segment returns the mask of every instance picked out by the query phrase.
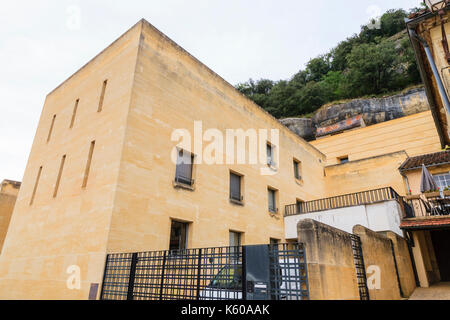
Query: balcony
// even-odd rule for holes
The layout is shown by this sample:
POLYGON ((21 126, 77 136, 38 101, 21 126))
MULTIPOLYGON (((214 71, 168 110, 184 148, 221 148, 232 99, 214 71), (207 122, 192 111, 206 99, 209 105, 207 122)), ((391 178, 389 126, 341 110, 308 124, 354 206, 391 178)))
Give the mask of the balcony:
POLYGON ((446 190, 442 195, 438 192, 421 195, 414 195, 405 197, 405 219, 418 218, 431 217, 450 216, 450 195, 446 190))
POLYGON ((394 189, 389 187, 343 195, 306 202, 295 204, 285 206, 285 217, 303 214, 323 211, 348 207, 372 204, 392 200, 400 201, 401 198, 394 189))
POLYGON ((299 221, 306 219, 312 219, 318 221, 347 232, 352 233, 353 226, 357 225, 361 225, 375 231, 392 231, 402 236, 400 226, 401 220, 405 214, 403 198, 391 187, 377 189, 342 195, 295 204, 285 206, 284 218, 285 224, 285 239, 293 239, 297 237, 297 225, 299 221))

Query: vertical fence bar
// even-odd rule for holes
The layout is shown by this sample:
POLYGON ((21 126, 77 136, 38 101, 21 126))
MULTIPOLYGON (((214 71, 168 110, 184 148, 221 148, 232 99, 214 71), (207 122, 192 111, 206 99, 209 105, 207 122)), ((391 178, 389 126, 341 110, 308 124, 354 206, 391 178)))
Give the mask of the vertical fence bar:
POLYGON ((241 248, 242 252, 242 298, 243 300, 247 300, 247 280, 246 273, 247 271, 246 246, 242 246, 241 248))
POLYGON ((164 251, 163 262, 162 266, 161 279, 160 289, 159 300, 162 300, 164 287, 165 273, 166 262, 167 256, 167 251, 164 251))
POLYGON ((137 261, 138 259, 138 255, 137 253, 133 253, 131 262, 129 280, 127 298, 127 300, 133 300, 133 295, 135 278, 137 261))
POLYGON ((197 287, 196 300, 200 300, 200 296, 201 280, 201 265, 202 253, 202 249, 199 249, 198 253, 197 277, 197 287))

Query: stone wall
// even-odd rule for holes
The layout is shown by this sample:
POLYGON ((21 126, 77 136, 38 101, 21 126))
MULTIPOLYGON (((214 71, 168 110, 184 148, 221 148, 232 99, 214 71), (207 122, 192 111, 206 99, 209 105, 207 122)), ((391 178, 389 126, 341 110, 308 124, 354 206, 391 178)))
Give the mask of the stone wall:
POLYGON ((402 291, 403 297, 409 297, 414 291, 416 287, 416 281, 415 277, 410 253, 408 247, 407 241, 403 238, 392 232, 388 231, 379 233, 383 235, 392 241, 394 249, 394 252, 399 272, 400 283, 402 291))
POLYGON ((353 233, 360 237, 362 250, 368 281, 369 295, 371 300, 399 300, 402 298, 400 293, 399 282, 398 283, 394 257, 392 251, 391 241, 384 236, 357 224, 353 229, 353 233), (379 276, 379 287, 376 285, 376 276, 379 276), (377 269, 380 271, 372 271, 377 269))
POLYGON ((304 244, 306 253, 310 300, 360 300, 359 294, 352 248, 351 234, 310 219, 298 222, 298 241, 304 244))

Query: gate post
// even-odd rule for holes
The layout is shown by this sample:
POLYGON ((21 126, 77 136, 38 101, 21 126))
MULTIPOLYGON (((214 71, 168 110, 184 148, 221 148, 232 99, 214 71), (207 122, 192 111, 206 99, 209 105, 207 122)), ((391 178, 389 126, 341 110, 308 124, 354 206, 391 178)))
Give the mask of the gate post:
POLYGON ((138 254, 133 252, 132 257, 130 269, 129 282, 128 287, 127 300, 133 300, 133 296, 135 277, 136 267, 138 258, 138 254))

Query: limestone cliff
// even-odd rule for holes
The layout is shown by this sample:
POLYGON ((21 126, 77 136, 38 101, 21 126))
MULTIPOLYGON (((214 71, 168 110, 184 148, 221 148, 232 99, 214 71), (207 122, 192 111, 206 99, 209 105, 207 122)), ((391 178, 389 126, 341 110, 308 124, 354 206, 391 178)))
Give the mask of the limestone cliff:
POLYGON ((307 140, 314 140, 316 128, 329 126, 357 115, 362 115, 366 125, 370 125, 402 117, 429 110, 429 106, 424 88, 415 88, 396 95, 381 98, 359 99, 352 100, 344 103, 324 106, 317 111, 311 119, 299 118, 291 118, 279 120, 285 125, 294 132, 307 140))

